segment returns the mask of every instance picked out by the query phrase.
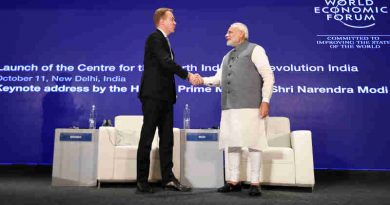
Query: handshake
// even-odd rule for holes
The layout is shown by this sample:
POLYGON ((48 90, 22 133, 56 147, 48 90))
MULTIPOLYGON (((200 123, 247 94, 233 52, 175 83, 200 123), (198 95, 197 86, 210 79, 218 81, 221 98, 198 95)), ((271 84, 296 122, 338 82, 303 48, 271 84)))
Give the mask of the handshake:
POLYGON ((204 83, 202 76, 200 76, 197 72, 196 74, 190 73, 188 75, 188 79, 191 84, 195 86, 200 85, 204 83))

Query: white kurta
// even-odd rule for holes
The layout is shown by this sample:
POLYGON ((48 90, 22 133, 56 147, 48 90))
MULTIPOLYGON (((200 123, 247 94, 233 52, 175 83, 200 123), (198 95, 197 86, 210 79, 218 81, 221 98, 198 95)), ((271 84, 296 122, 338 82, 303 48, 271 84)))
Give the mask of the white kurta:
MULTIPOLYGON (((261 119, 259 109, 247 108, 243 109, 234 109, 222 110, 220 126, 219 148, 223 149, 227 147, 245 147, 260 150, 267 148, 266 131, 266 119, 261 119)), ((251 59, 263 79, 262 96, 262 101, 270 103, 274 81, 274 75, 271 69, 268 58, 264 49, 257 44, 252 53, 251 59)), ((222 62, 219 70, 218 68, 216 76, 206 77, 203 78, 205 86, 220 86, 222 79, 222 62)), ((245 93, 245 90, 241 91, 245 93)))

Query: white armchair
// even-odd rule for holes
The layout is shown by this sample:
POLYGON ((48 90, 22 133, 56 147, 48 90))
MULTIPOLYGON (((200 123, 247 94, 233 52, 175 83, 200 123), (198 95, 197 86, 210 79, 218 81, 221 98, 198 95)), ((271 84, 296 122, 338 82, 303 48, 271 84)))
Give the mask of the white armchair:
MULTIPOLYGON (((315 183, 314 174, 313 155, 312 146, 311 131, 306 130, 290 131, 290 122, 288 118, 284 117, 269 117, 266 123, 268 144, 268 148, 261 153, 262 161, 260 175, 260 180, 261 184, 268 185, 293 186, 306 187, 310 187, 313 189, 315 183)), ((244 149, 241 160, 240 180, 249 184, 250 178, 250 163, 248 163, 248 151, 244 149)), ((225 168, 226 178, 229 179, 228 160, 225 160, 225 168)), ((227 156, 227 148, 225 151, 225 156, 227 156)))
MULTIPOLYGON (((114 127, 100 127, 99 129, 97 175, 98 185, 99 187, 101 182, 115 182, 136 181, 136 175, 137 153, 139 139, 144 116, 117 116, 115 119, 114 127)), ((156 181, 161 180, 160 165, 158 144, 159 140, 158 135, 158 130, 157 129, 152 146, 150 159, 151 161, 149 177, 149 181, 156 181)), ((173 172, 176 177, 180 177, 180 130, 176 128, 173 129, 174 135, 173 160, 174 165, 173 172)))

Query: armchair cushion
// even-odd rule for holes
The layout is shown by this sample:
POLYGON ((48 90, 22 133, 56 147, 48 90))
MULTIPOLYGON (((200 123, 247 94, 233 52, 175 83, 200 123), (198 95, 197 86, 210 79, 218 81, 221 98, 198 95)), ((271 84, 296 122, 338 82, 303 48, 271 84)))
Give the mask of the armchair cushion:
MULTIPOLYGON (((141 133, 141 129, 143 121, 143 116, 116 116, 115 119, 115 134, 116 138, 115 145, 118 146, 138 146, 141 133)), ((152 145, 153 149, 154 148, 158 147, 159 140, 158 133, 158 129, 157 127, 152 145)))
POLYGON ((284 147, 268 147, 267 149, 263 151, 262 155, 262 159, 263 163, 291 163, 293 164, 295 160, 294 159, 294 151, 292 148, 284 147))
POLYGON ((138 146, 140 134, 136 130, 126 129, 121 129, 115 128, 116 141, 115 144, 117 146, 138 146))
POLYGON ((139 146, 117 146, 115 149, 115 159, 131 159, 136 160, 137 153, 138 147, 139 146))
POLYGON ((288 118, 286 117, 268 117, 266 120, 266 129, 268 145, 272 147, 291 147, 290 136, 290 122, 288 118))
MULTIPOLYGON (((117 146, 115 150, 115 159, 119 159, 136 160, 137 158, 137 154, 138 146, 117 146)), ((155 159, 158 160, 159 158, 159 149, 157 148, 152 148, 151 153, 151 159, 155 159)))
POLYGON ((267 142, 269 147, 290 147, 288 146, 290 143, 290 133, 285 133, 273 134, 269 134, 268 132, 267 138, 268 138, 267 142))

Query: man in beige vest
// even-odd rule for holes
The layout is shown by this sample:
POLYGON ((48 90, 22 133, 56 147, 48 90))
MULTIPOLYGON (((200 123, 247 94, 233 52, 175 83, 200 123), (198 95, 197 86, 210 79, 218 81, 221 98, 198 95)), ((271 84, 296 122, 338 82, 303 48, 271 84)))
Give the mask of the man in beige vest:
POLYGON ((222 108, 219 144, 220 149, 228 148, 228 168, 230 173, 230 177, 224 186, 217 190, 224 193, 235 191, 241 191, 241 186, 239 176, 241 152, 244 147, 249 149, 249 163, 251 163, 251 183, 249 191, 249 196, 260 196, 261 192, 259 180, 260 176, 261 155, 261 151, 267 147, 265 128, 265 121, 269 111, 269 104, 272 93, 274 81, 274 76, 269 64, 268 58, 263 48, 256 44, 248 42, 248 30, 245 24, 239 23, 234 23, 229 28, 226 35, 227 45, 234 48, 224 56, 222 63, 215 76, 202 78, 198 74, 198 83, 208 86, 222 86, 222 108))

